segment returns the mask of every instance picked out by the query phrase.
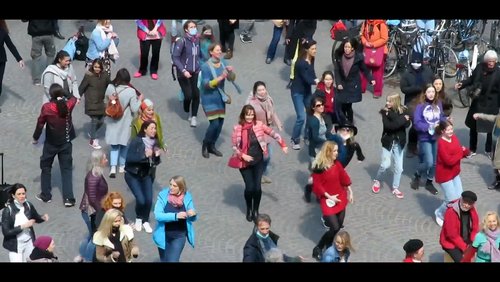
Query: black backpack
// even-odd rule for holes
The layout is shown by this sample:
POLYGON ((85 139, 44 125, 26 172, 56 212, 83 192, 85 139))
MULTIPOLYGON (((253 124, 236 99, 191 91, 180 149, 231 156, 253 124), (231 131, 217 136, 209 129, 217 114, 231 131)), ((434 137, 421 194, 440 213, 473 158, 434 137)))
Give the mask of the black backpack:
POLYGON ((85 36, 83 26, 81 26, 77 34, 77 39, 75 42, 75 47, 76 49, 73 60, 86 61, 86 55, 89 45, 89 39, 85 36))

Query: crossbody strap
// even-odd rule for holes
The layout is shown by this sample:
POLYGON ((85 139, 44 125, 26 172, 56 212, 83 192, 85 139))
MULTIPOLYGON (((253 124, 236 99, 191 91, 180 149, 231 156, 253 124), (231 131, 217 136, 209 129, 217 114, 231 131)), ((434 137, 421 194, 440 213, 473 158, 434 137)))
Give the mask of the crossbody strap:
MULTIPOLYGON (((114 86, 116 95, 112 95, 117 97, 115 98, 119 100, 119 94, 125 90, 127 89, 125 88, 119 91, 116 91, 116 86, 112 85, 114 86)), ((129 100, 129 102, 123 110, 125 113, 126 108, 129 106, 130 102, 129 100)))

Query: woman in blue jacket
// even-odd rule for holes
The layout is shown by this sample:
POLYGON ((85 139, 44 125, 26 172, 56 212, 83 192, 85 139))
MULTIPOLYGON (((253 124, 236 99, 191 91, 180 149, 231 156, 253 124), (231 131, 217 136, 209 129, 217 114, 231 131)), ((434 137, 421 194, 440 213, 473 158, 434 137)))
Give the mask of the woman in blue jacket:
POLYGON ((153 234, 153 240, 158 249, 161 262, 179 262, 179 260, 187 238, 190 245, 194 248, 194 231, 193 222, 197 220, 197 215, 191 194, 187 189, 186 183, 184 177, 180 176, 175 176, 170 179, 169 188, 164 188, 158 195, 154 210, 155 218, 158 222, 153 234))

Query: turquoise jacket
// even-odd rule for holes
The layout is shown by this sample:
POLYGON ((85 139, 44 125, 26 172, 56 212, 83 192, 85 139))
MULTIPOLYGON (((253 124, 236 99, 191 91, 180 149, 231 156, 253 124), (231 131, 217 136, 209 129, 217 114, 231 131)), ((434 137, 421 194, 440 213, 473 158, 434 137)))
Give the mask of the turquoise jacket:
MULTIPOLYGON (((176 213, 165 213, 164 210, 167 203, 168 197, 170 190, 169 188, 165 188, 158 194, 156 203, 154 209, 154 213, 157 224, 153 233, 153 241, 159 248, 164 249, 166 248, 165 237, 165 223, 168 222, 176 221, 176 213)), ((193 224, 193 222, 197 220, 197 214, 193 217, 188 217, 186 221, 187 225, 187 239, 190 244, 194 249, 194 242, 195 234, 193 224)), ((186 211, 191 209, 195 210, 193 200, 190 192, 186 192, 184 199, 184 204, 186 211)))

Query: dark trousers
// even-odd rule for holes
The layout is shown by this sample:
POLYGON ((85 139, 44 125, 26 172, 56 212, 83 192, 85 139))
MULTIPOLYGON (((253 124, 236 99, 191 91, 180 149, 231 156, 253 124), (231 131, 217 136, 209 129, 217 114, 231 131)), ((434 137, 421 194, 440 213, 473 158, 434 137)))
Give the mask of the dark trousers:
POLYGON ((341 119, 345 119, 342 121, 348 121, 351 123, 353 123, 353 114, 352 103, 339 103, 340 105, 340 109, 339 116, 341 116, 341 119))
POLYGON ((149 222, 149 216, 152 205, 153 192, 152 189, 152 179, 150 175, 144 177, 140 177, 130 173, 126 172, 125 175, 125 180, 127 184, 131 190, 136 200, 136 205, 135 210, 136 214, 136 218, 141 219, 143 223, 145 222, 149 222))
POLYGON ((104 116, 102 115, 92 115, 90 116, 91 120, 90 137, 92 139, 96 139, 97 137, 97 132, 102 126, 104 124, 103 119, 104 116))
POLYGON ((207 129, 203 142, 206 144, 215 144, 221 132, 224 121, 224 118, 216 118, 218 119, 209 120, 209 126, 207 129))
POLYGON ((277 47, 279 43, 283 29, 283 27, 280 27, 274 26, 273 31, 273 35, 270 43, 268 49, 267 54, 267 58, 271 59, 272 61, 274 58, 276 53, 277 47))
POLYGON ((239 170, 243 178, 245 185, 244 195, 247 208, 247 210, 258 211, 259 209, 262 192, 261 189, 261 181, 264 169, 264 161, 262 160, 255 164, 239 170))
POLYGON ((299 39, 300 38, 295 37, 291 37, 288 44, 285 47, 285 53, 284 58, 285 60, 289 60, 291 61, 294 57, 299 39))
POLYGON ((6 64, 6 62, 0 62, 0 97, 2 93, 2 90, 3 80, 5 68, 6 64))
POLYGON ((195 117, 197 116, 200 100, 200 96, 199 89, 197 85, 199 73, 191 73, 192 76, 190 78, 186 78, 182 73, 178 73, 178 81, 182 91, 184 94, 184 99, 183 104, 184 108, 184 112, 189 113, 191 105, 191 115, 195 117))
POLYGON ((222 52, 226 52, 229 50, 234 51, 234 44, 235 38, 234 29, 230 29, 230 31, 226 31, 219 29, 220 35, 220 41, 222 52))
POLYGON ((159 61, 160 57, 160 51, 161 47, 162 39, 158 39, 154 40, 148 40, 140 41, 140 63, 139 72, 143 75, 147 74, 148 60, 150 47, 152 47, 152 54, 150 66, 150 74, 156 74, 158 70, 159 61))
POLYGON ((330 247, 333 243, 333 239, 340 229, 342 227, 345 216, 345 209, 340 212, 336 214, 327 216, 323 216, 323 220, 325 221, 325 225, 329 227, 329 230, 324 233, 319 242, 317 246, 321 249, 330 247))
POLYGON ((417 147, 418 139, 418 134, 414 126, 412 125, 409 130, 408 133, 408 148, 412 148, 412 149, 417 147))
POLYGON ((443 250, 447 252, 452 258, 454 262, 459 262, 461 261, 463 256, 463 252, 458 248, 451 249, 447 249, 443 248, 443 250))
POLYGON ((72 172, 73 172, 72 143, 68 142, 61 145, 52 145, 46 141, 44 144, 42 156, 40 157, 41 179, 41 195, 44 200, 50 200, 52 196, 51 192, 52 188, 51 183, 51 172, 53 161, 57 154, 58 158, 61 174, 63 199, 74 199, 72 172))
MULTIPOLYGON (((478 133, 475 128, 471 128, 469 132, 469 146, 471 151, 476 152, 477 148, 478 137, 478 133)), ((492 150, 492 132, 488 133, 487 134, 485 146, 485 152, 491 152, 492 150)))

